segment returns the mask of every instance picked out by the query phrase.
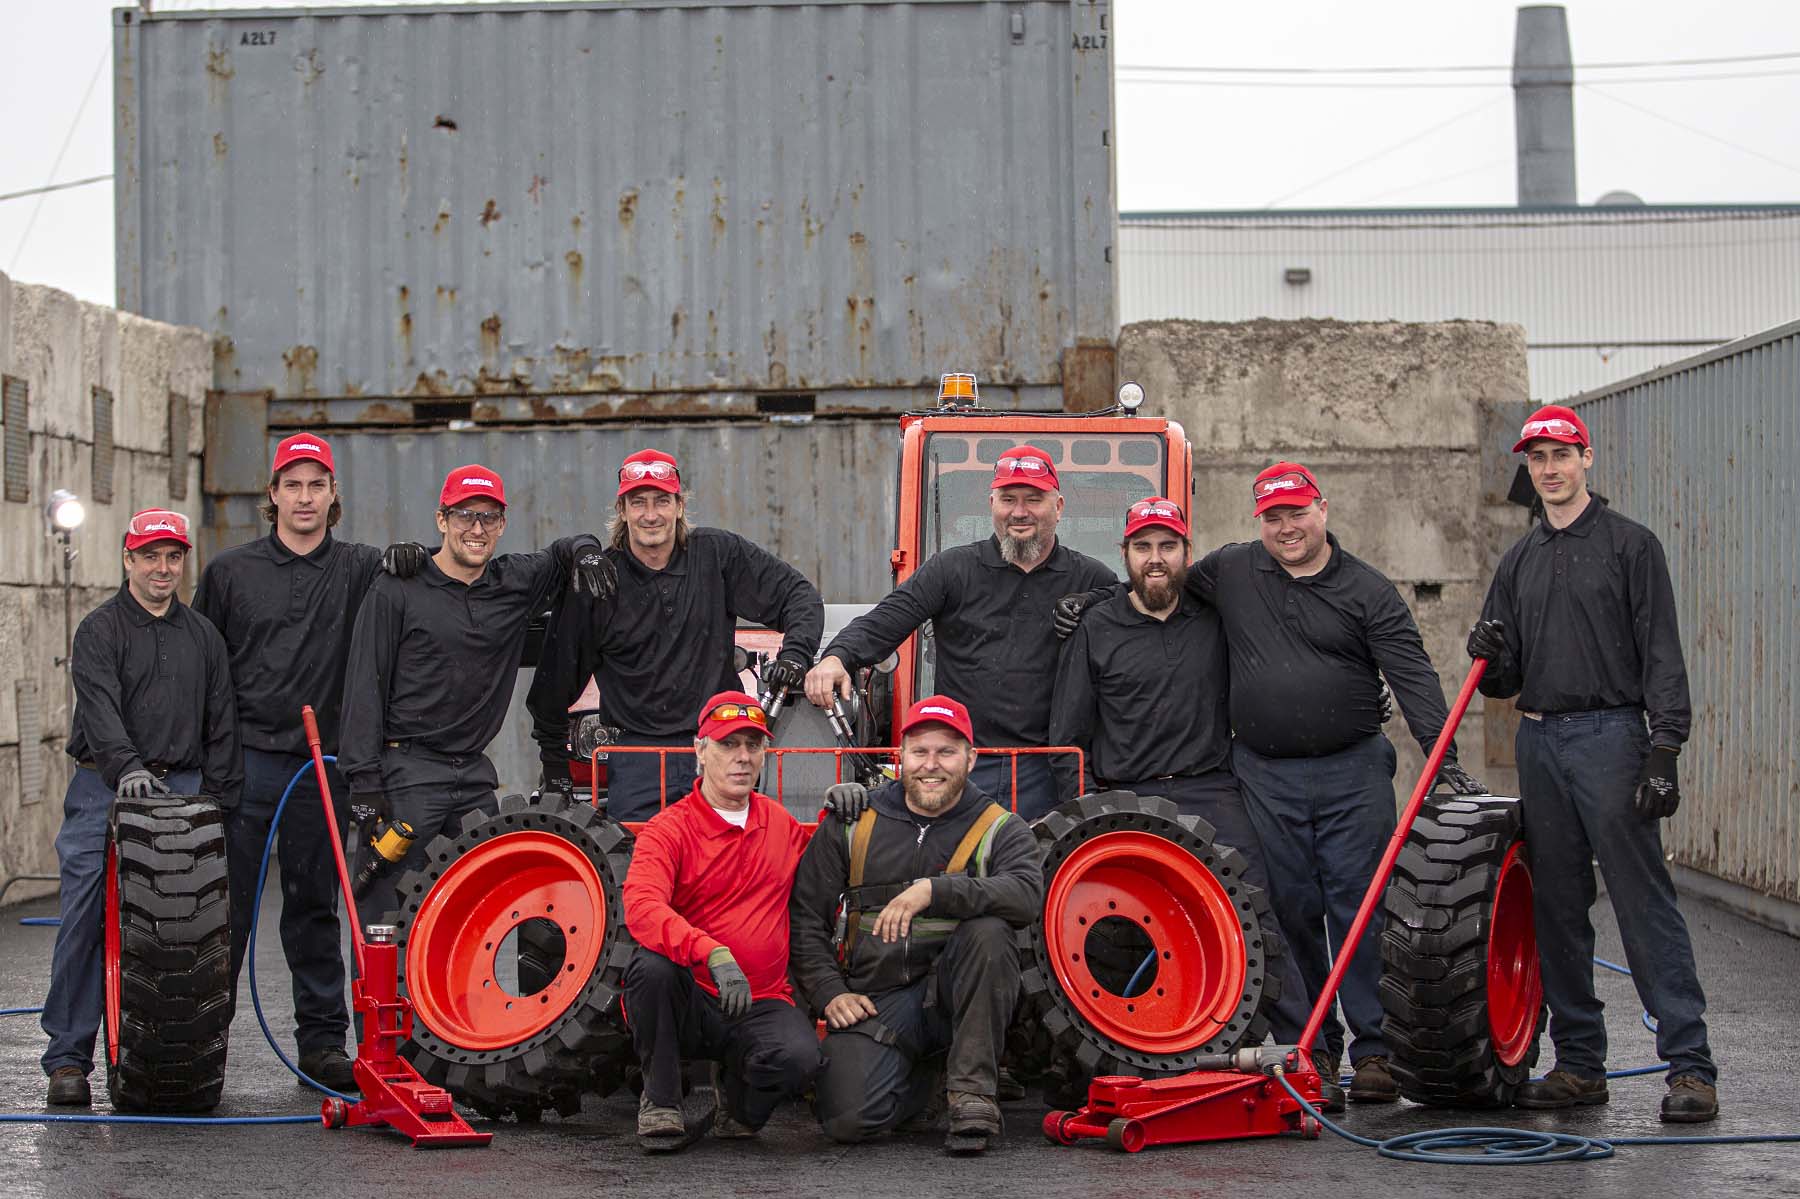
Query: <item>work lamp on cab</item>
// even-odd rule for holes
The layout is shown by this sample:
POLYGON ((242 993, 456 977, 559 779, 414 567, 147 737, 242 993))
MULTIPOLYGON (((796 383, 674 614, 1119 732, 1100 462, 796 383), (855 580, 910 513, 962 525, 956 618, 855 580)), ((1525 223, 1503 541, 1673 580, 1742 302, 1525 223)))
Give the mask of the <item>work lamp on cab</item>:
POLYGON ((1117 397, 1119 405, 1128 414, 1135 415, 1137 410, 1144 401, 1145 395, 1143 387, 1134 381, 1128 381, 1119 387, 1117 397))

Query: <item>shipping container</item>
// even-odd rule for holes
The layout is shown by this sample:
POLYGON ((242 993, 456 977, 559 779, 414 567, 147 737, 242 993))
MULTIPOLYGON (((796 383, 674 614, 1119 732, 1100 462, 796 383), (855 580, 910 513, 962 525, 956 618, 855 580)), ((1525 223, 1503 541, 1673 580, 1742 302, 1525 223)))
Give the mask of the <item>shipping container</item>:
POLYGON ((727 414, 787 407, 816 412, 905 408, 945 370, 977 371, 988 404, 1059 409, 1068 390, 1092 408, 1109 402, 1116 330, 1110 4, 1088 0, 813 2, 782 0, 620 2, 250 11, 114 12, 118 305, 213 334, 218 387, 308 402, 333 422, 510 416, 469 397, 542 397, 527 418, 727 414))
POLYGON ((1647 525, 1662 540, 1672 576, 1692 697, 1694 730, 1680 757, 1682 805, 1665 830, 1665 843, 1676 862, 1780 900, 1800 900, 1800 615, 1800 492, 1793 466, 1800 458, 1800 320, 1575 399, 1574 406, 1590 427, 1596 459, 1588 480, 1616 510, 1647 525))

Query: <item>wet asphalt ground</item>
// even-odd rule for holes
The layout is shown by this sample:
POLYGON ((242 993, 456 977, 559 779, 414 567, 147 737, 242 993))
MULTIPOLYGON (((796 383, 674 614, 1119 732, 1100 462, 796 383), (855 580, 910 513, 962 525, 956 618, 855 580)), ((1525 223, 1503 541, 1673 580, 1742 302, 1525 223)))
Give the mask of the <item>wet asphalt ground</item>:
MULTIPOLYGON (((1621 1148, 1611 1161, 1514 1167, 1456 1167, 1395 1162, 1327 1134, 1319 1141, 1279 1138, 1156 1149, 1130 1157, 1096 1142, 1062 1149, 1042 1140, 1036 1100, 1007 1105, 1007 1137, 983 1158, 948 1158, 937 1137, 922 1135, 849 1148, 826 1142, 803 1110, 783 1110, 754 1143, 705 1141, 677 1157, 647 1158, 636 1148, 631 1095, 591 1101, 578 1118, 533 1126, 485 1125, 497 1134, 489 1148, 417 1152, 395 1135, 374 1130, 327 1131, 315 1125, 224 1128, 0 1124, 0 1197, 391 1196, 553 1199, 601 1194, 877 1197, 943 1194, 1121 1199, 1170 1194, 1380 1197, 1404 1194, 1478 1196, 1614 1195, 1640 1199, 1800 1195, 1800 1144, 1720 1147, 1621 1148)), ((1614 1081, 1612 1104, 1570 1114, 1444 1112, 1405 1105, 1353 1106, 1341 1123, 1374 1139, 1451 1124, 1496 1124, 1608 1137, 1800 1131, 1796 1024, 1800 1017, 1800 943, 1695 899, 1683 899, 1707 991, 1713 1050, 1722 1068, 1720 1120, 1684 1130, 1656 1121, 1663 1082, 1656 1075, 1614 1081)), ((317 1100, 297 1086, 268 1049, 246 1002, 237 1019, 222 1115, 317 1113, 317 1100)), ((19 926, 20 916, 56 914, 50 899, 0 910, 0 1008, 41 1004, 55 929, 19 926)), ((36 1063, 45 1043, 34 1017, 0 1017, 0 1113, 43 1113, 44 1079, 36 1063)), ((1629 979, 1602 971, 1615 1068, 1649 1064, 1654 1051, 1629 979)), ((276 1031, 290 1047, 291 1013, 278 937, 259 945, 259 980, 276 1031)), ((1603 897, 1599 911, 1601 955, 1623 960, 1603 897)), ((273 931, 277 888, 271 879, 265 926, 273 931)), ((96 1072, 97 1111, 105 1111, 103 1072, 96 1072)))

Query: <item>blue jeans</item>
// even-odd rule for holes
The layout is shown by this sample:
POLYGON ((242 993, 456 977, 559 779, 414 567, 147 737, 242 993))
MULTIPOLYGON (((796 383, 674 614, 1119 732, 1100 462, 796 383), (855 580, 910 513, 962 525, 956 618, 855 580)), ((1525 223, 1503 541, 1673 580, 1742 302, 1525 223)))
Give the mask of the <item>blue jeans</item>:
MULTIPOLYGON (((1269 758, 1251 751, 1241 740, 1233 743, 1233 767, 1263 849, 1272 905, 1304 983, 1309 1009, 1328 981, 1334 953, 1341 947, 1397 822, 1392 782, 1397 762, 1392 744, 1379 733, 1338 752, 1313 758, 1269 758)), ((1378 946, 1384 915, 1377 906, 1355 952, 1336 998, 1352 1035, 1350 1061, 1388 1053, 1381 1026, 1384 1013, 1377 993, 1382 968, 1378 946)), ((1272 1021, 1278 1042, 1296 1043, 1303 1026, 1291 1026, 1294 1006, 1284 1000, 1272 1021)), ((1330 1013, 1321 1031, 1327 1055, 1341 1060, 1345 1030, 1330 1013)))
MULTIPOLYGON (((308 756, 243 749, 245 776, 240 803, 226 816, 231 904, 231 974, 234 1000, 256 907, 255 885, 275 808, 295 771, 304 765, 308 768, 289 796, 276 844, 282 892, 281 941, 292 978, 297 1048, 303 1054, 326 1048, 342 1049, 349 1020, 345 997, 345 972, 338 915, 339 883, 317 781, 308 756)), ((341 829, 347 813, 348 787, 333 765, 327 765, 327 774, 341 829)))
POLYGON ((1637 814, 1634 792, 1650 743, 1641 709, 1621 708, 1521 719, 1515 743, 1521 784, 1523 821, 1533 881, 1535 925, 1557 1068, 1588 1079, 1603 1076, 1608 1045, 1602 1008, 1593 986, 1594 929, 1588 914, 1598 895, 1591 861, 1599 860, 1639 999, 1658 1024, 1657 1053, 1670 1064, 1670 1077, 1691 1074, 1710 1084, 1717 1080, 1703 1017, 1705 1004, 1688 934, 1664 860, 1659 821, 1637 814))
POLYGON ((1032 754, 1009 755, 988 754, 978 755, 970 780, 1003 807, 1013 810, 1013 761, 1017 761, 1017 814, 1028 821, 1035 821, 1056 806, 1058 789, 1051 766, 1054 755, 1032 754))
MULTIPOLYGON (((70 1065, 86 1074, 93 1069, 95 1041, 104 1012, 104 917, 106 878, 106 844, 114 793, 94 770, 77 767, 66 794, 63 823, 54 843, 59 857, 61 920, 54 945, 50 985, 40 1025, 51 1040, 40 1061, 46 1075, 70 1065)), ((172 771, 164 781, 172 793, 190 795, 199 793, 200 771, 172 771)))
MULTIPOLYGON (((662 806, 675 804, 691 789, 697 774, 696 759, 691 752, 662 755, 650 753, 622 753, 609 750, 607 765, 607 816, 616 821, 646 821, 655 816, 662 806)), ((623 744, 683 746, 691 751, 694 738, 686 735, 672 738, 627 733, 622 734, 623 744)))

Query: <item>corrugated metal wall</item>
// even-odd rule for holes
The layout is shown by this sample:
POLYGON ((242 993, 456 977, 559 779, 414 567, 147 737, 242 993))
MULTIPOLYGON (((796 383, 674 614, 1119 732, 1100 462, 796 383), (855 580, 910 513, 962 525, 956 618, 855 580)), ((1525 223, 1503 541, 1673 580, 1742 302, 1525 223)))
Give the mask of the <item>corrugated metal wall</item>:
POLYGON ((120 307, 211 331, 219 348, 218 387, 274 390, 278 398, 522 393, 596 395, 792 391, 819 393, 819 410, 917 402, 880 389, 929 387, 944 370, 975 370, 996 401, 1060 408, 1063 351, 1082 340, 1116 338, 1109 5, 1082 0, 914 0, 874 4, 667 0, 659 2, 263 12, 115 12, 117 254, 120 307))
MULTIPOLYGON (((690 496, 690 520, 739 532, 787 561, 816 583, 828 603, 872 602, 886 595, 892 584, 886 557, 893 545, 900 432, 895 421, 885 420, 817 420, 801 427, 768 423, 705 423, 572 429, 405 432, 327 430, 345 503, 339 536, 380 546, 406 538, 439 544, 433 520, 439 485, 451 468, 477 461, 499 472, 507 485, 510 517, 500 551, 536 549, 558 537, 588 530, 603 538, 614 505, 618 463, 633 450, 654 446, 676 455, 690 496)), ((505 789, 527 789, 537 780, 537 756, 523 703, 532 672, 521 671, 507 724, 489 751, 505 789)), ((287 431, 270 432, 268 454, 287 431)))
POLYGON ((1683 864, 1773 896, 1800 900, 1800 625, 1800 490, 1793 473, 1800 458, 1800 320, 1755 337, 1575 400, 1592 433, 1597 461, 1589 480, 1619 511, 1648 525, 1664 543, 1673 578, 1694 706, 1694 729, 1681 758, 1683 804, 1664 836, 1666 845, 1683 864))
POLYGON ((1124 214, 1120 229, 1121 318, 1126 322, 1176 318, 1234 321, 1260 318, 1429 321, 1471 319, 1521 324, 1526 330, 1532 396, 1545 402, 1604 385, 1794 317, 1800 272, 1800 205, 1713 208, 1641 207, 1545 211, 1497 210, 1124 214), (1286 283, 1289 268, 1310 269, 1310 282, 1286 283))

